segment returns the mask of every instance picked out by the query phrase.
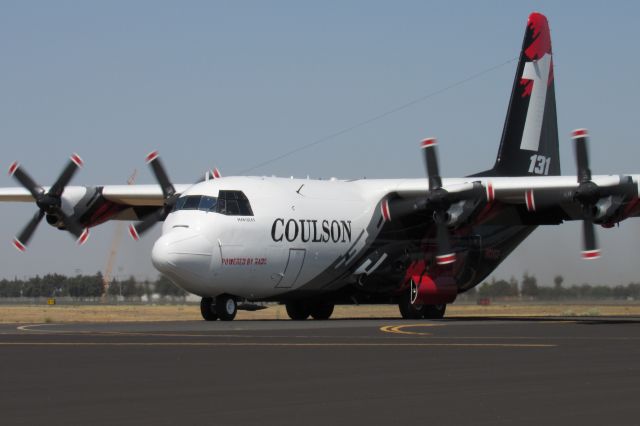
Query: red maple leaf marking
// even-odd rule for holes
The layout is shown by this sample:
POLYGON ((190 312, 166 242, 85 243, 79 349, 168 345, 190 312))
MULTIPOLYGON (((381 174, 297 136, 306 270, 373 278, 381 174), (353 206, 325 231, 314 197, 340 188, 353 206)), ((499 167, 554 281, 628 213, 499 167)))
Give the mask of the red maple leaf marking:
POLYGON ((529 46, 523 51, 529 60, 537 60, 541 58, 546 54, 552 54, 550 32, 547 19, 544 15, 537 13, 533 13, 529 16, 528 27, 532 32, 532 37, 533 39, 529 46))

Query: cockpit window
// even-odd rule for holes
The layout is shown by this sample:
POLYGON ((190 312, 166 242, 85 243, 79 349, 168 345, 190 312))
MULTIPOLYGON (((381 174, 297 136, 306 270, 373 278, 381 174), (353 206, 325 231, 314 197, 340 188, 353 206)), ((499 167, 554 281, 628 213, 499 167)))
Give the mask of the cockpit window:
POLYGON ((238 191, 220 190, 218 198, 214 197, 198 195, 190 196, 181 196, 176 202, 172 211, 185 210, 199 210, 209 212, 215 212, 230 216, 253 216, 253 211, 247 198, 242 191, 238 191))
POLYGON ((197 196, 185 196, 178 198, 174 207, 172 211, 183 210, 197 210, 213 212, 216 211, 217 198, 213 197, 196 195, 197 196))
POLYGON ((217 202, 217 198, 213 197, 205 196, 203 196, 200 201, 198 209, 200 210, 209 211, 215 211, 217 202))
POLYGON ((218 203, 217 210, 219 213, 231 216, 253 216, 253 212, 248 199, 242 191, 220 190, 218 196, 218 203))

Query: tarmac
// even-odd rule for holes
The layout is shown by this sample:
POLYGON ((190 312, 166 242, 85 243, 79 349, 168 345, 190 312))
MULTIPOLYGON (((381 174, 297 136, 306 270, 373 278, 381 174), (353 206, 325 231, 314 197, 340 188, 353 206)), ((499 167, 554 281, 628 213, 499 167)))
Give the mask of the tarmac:
POLYGON ((169 424, 262 425, 445 424, 466 425, 531 424, 640 425, 640 318, 619 318, 450 318, 438 321, 408 321, 384 318, 375 320, 186 322, 0 325, 0 421, 3 425, 24 424, 169 424))

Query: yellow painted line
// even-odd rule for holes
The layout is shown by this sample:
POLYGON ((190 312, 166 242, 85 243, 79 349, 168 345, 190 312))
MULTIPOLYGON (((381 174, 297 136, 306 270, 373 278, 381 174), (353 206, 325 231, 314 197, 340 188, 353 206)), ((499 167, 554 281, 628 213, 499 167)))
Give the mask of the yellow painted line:
POLYGON ((427 327, 432 327, 443 326, 446 324, 428 323, 422 324, 411 324, 399 325, 393 326, 391 325, 380 327, 380 331, 388 333, 408 335, 430 336, 431 333, 424 332, 420 332, 405 330, 406 328, 427 327))
POLYGON ((329 342, 325 343, 319 342, 300 343, 254 342, 0 342, 0 347, 33 346, 66 347, 108 347, 112 346, 117 347, 453 347, 504 348, 544 348, 557 347, 557 345, 551 344, 521 344, 499 343, 349 343, 329 342))

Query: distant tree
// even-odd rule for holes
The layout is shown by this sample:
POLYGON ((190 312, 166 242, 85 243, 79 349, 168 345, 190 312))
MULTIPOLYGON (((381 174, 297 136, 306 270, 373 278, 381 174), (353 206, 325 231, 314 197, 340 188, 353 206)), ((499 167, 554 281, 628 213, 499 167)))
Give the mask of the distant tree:
POLYGON ((532 297, 537 297, 539 293, 539 289, 537 284, 537 280, 534 275, 530 275, 526 272, 525 272, 522 279, 522 287, 521 292, 523 296, 532 297))
POLYGON ((516 278, 512 276, 509 281, 509 284, 511 288, 510 293, 510 295, 514 296, 518 296, 519 294, 519 289, 518 282, 516 278))
POLYGON ((160 275, 158 279, 155 284, 155 291, 161 295, 178 296, 184 296, 187 294, 185 291, 178 287, 166 277, 164 275, 160 275))
POLYGON ((564 280, 565 279, 561 276, 563 275, 556 275, 554 278, 554 287, 556 290, 560 290, 562 288, 562 284, 564 280))

